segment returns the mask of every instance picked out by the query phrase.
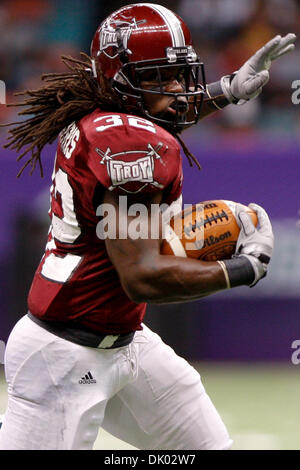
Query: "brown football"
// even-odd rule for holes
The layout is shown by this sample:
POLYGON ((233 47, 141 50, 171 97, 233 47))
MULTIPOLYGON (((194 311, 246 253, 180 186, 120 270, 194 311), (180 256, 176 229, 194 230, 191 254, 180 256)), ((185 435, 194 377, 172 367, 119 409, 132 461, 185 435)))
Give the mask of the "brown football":
MULTIPOLYGON (((174 216, 166 226, 165 237, 161 247, 161 253, 163 254, 195 258, 206 261, 212 261, 228 259, 234 254, 240 230, 235 215, 235 202, 224 200, 212 200, 193 205, 174 216)), ((257 225, 258 221, 256 213, 248 207, 244 206, 246 212, 250 215, 255 226, 257 225)))

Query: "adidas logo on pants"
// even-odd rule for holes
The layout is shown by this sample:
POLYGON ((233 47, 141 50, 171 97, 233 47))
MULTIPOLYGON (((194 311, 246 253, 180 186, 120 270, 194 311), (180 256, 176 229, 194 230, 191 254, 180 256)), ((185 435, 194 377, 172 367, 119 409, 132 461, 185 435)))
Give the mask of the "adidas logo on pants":
POLYGON ((96 383, 96 381, 93 377, 90 371, 85 375, 85 376, 80 379, 78 383, 81 384, 87 384, 96 383))

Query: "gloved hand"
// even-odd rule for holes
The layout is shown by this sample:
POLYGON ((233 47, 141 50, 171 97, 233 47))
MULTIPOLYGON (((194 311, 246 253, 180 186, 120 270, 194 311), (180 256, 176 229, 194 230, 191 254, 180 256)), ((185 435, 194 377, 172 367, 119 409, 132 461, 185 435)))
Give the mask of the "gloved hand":
POLYGON ((245 211, 244 207, 237 203, 236 210, 236 215, 238 223, 240 227, 240 233, 237 241, 236 252, 235 256, 244 256, 250 261, 255 274, 255 278, 250 287, 253 287, 262 277, 266 276, 267 271, 267 267, 272 255, 274 244, 274 238, 271 224, 268 216, 265 210, 257 204, 249 204, 249 208, 253 209, 256 213, 258 218, 258 225, 255 227, 249 215, 245 211))
POLYGON ((263 86, 269 81, 269 71, 272 61, 293 50, 295 47, 294 43, 296 39, 296 34, 290 33, 283 37, 277 35, 260 49, 249 59, 245 63, 239 70, 231 75, 227 75, 221 78, 221 85, 224 95, 230 103, 237 104, 243 104, 247 101, 256 97, 261 93, 263 86))

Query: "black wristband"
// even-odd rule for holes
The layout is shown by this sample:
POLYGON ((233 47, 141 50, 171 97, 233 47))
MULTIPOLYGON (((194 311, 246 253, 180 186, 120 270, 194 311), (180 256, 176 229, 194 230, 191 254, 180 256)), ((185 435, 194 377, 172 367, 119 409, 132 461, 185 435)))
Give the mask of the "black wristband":
POLYGON ((223 260, 224 265, 225 264, 229 279, 230 283, 230 287, 235 287, 243 285, 251 285, 254 281, 255 277, 255 273, 250 261, 246 257, 242 256, 240 256, 227 260, 223 260))
POLYGON ((207 88, 207 96, 212 99, 217 102, 216 103, 217 107, 222 109, 230 103, 224 95, 221 85, 221 81, 215 82, 214 82, 207 85, 206 90, 207 88))

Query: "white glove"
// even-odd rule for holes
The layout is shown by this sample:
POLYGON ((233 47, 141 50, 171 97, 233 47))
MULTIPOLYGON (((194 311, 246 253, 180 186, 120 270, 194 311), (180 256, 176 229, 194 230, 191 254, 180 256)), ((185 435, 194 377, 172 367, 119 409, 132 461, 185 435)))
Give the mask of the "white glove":
POLYGON ((245 208, 241 205, 237 204, 236 209, 236 215, 238 223, 240 227, 240 233, 237 241, 236 252, 236 256, 245 256, 251 263, 255 273, 255 278, 250 287, 253 287, 261 278, 266 276, 267 271, 267 267, 272 255, 274 244, 274 237, 270 220, 265 210, 257 204, 249 204, 249 208, 253 209, 256 213, 258 218, 258 228, 255 227, 249 215, 245 212, 245 208))
POLYGON ((227 75, 221 78, 221 85, 224 95, 230 103, 239 104, 243 104, 247 101, 256 97, 261 93, 263 86, 269 81, 269 71, 272 61, 293 50, 295 47, 294 43, 296 39, 296 34, 290 33, 283 37, 277 35, 260 49, 249 59, 244 64, 238 71, 231 75, 227 75))

